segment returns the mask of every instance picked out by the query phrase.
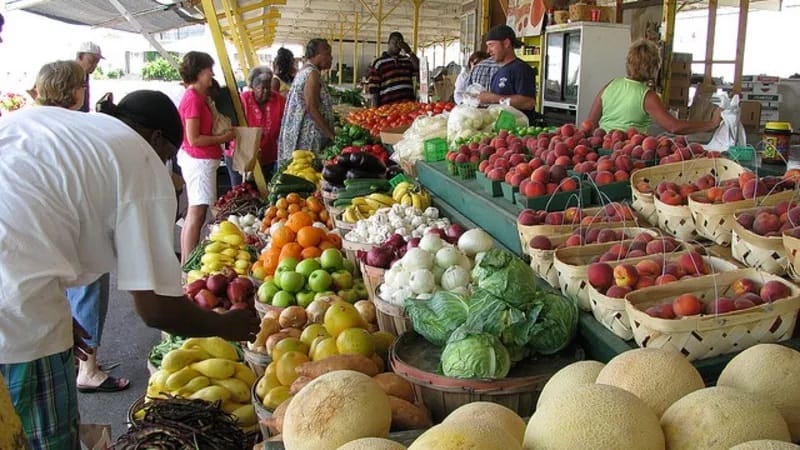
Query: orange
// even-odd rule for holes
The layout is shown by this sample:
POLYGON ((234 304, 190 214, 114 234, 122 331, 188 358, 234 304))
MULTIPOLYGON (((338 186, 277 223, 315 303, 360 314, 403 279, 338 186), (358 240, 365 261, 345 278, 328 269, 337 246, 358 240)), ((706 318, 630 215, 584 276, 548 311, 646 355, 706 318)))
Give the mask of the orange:
POLYGON ((271 235, 272 239, 272 246, 276 248, 280 248, 284 246, 289 243, 294 242, 296 235, 294 231, 285 226, 277 227, 271 235))
POLYGON ((297 212, 301 210, 300 205, 293 203, 288 206, 287 210, 290 214, 293 213, 297 212))
POLYGON ((280 253, 279 260, 282 260, 288 257, 291 257, 301 261, 303 248, 298 243, 294 242, 290 242, 282 247, 280 253))
POLYGON ((287 202, 291 204, 298 204, 303 200, 300 196, 299 194, 293 192, 293 193, 288 194, 286 197, 287 202))
POLYGON ((288 200, 287 202, 286 198, 281 198, 276 201, 275 206, 279 209, 286 209, 288 205, 288 200))
POLYGON ((289 214, 287 210, 283 209, 279 209, 277 212, 276 217, 280 219, 284 219, 288 218, 289 214))
POLYGON ((325 250, 329 248, 336 248, 335 244, 327 240, 324 240, 320 242, 318 246, 320 250, 325 250))
POLYGON ((313 224, 313 220, 308 214, 301 211, 299 211, 291 214, 285 224, 289 228, 296 233, 298 231, 305 226, 309 226, 313 224))
POLYGON ((322 221, 328 221, 330 217, 328 211, 324 209, 320 211, 319 212, 319 220, 322 221))
POLYGON ((261 262, 262 266, 268 275, 273 275, 277 267, 279 260, 279 256, 274 254, 268 253, 264 253, 261 262))
POLYGON ((313 246, 311 247, 305 247, 301 253, 302 259, 306 259, 318 257, 322 254, 322 250, 318 247, 313 246))
POLYGON ((297 232, 296 241, 304 248, 317 246, 325 237, 326 233, 322 229, 312 226, 307 226, 302 228, 297 232))
POLYGON ((340 249, 342 246, 342 238, 338 234, 332 233, 328 233, 325 239, 331 242, 335 247, 340 249))
POLYGON ((278 208, 274 206, 270 206, 266 211, 265 216, 266 218, 270 218, 270 219, 276 216, 277 210, 278 208))
POLYGON ((311 211, 319 213, 320 212, 324 209, 324 205, 323 204, 318 198, 314 197, 309 197, 306 201, 307 206, 308 206, 311 211))

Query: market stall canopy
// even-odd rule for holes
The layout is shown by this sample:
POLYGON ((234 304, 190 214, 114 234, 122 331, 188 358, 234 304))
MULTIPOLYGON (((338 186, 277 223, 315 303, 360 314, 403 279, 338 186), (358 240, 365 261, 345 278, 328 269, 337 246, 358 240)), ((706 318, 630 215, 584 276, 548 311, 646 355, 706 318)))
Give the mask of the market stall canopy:
MULTIPOLYGON (((335 39, 385 42, 389 33, 396 30, 403 32, 411 42, 414 25, 415 3, 418 7, 418 44, 424 46, 458 38, 464 10, 460 2, 434 0, 213 0, 215 11, 226 38, 234 40, 236 34, 248 39, 253 49, 270 46, 273 42, 303 44, 313 37, 335 39)), ((20 9, 69 23, 151 34, 206 21, 201 0, 6 0, 6 9, 20 9), (126 18, 126 13, 142 26, 126 18)))

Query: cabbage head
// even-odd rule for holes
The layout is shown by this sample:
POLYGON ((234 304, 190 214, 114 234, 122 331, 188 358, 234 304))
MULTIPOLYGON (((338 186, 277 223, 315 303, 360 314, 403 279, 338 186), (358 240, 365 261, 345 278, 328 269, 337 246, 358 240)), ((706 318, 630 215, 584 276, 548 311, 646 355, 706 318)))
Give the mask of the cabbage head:
POLYGON ((493 249, 484 253, 473 269, 472 276, 473 282, 478 287, 501 299, 514 307, 525 310, 534 302, 537 293, 536 276, 531 267, 518 257, 505 250, 493 249))
POLYGON ((441 365, 442 373, 446 376, 458 378, 474 378, 497 379, 506 377, 510 369, 511 363, 509 353, 503 344, 494 336, 484 333, 471 333, 467 331, 463 333, 455 332, 441 354, 441 365))
POLYGON ((431 343, 437 346, 444 346, 453 331, 466 322, 469 308, 469 304, 464 297, 447 291, 436 291, 431 298, 426 300, 416 299, 405 299, 405 311, 412 323, 413 329, 431 343))
POLYGON ((566 347, 572 340, 576 334, 578 322, 578 308, 574 301, 558 293, 542 290, 537 298, 543 307, 533 328, 529 343, 529 347, 537 353, 547 355, 555 353, 566 347))

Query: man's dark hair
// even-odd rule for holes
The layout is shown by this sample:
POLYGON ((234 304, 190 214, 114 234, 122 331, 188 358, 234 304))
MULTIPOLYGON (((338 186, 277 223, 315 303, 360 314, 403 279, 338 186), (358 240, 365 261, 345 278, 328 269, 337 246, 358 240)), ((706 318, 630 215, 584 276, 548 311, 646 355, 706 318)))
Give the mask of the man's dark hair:
POLYGON ((208 53, 193 51, 191 51, 185 54, 179 66, 179 73, 184 83, 191 84, 196 82, 201 71, 212 68, 214 64, 213 58, 208 53))
POLYGON ((388 38, 390 40, 394 37, 402 41, 404 40, 403 34, 398 31, 393 31, 395 32, 391 32, 388 38))
POLYGON ((276 57, 274 61, 274 73, 278 78, 286 83, 291 83, 293 80, 292 70, 294 66, 294 56, 291 51, 283 47, 278 49, 276 57))
POLYGON ((305 58, 309 59, 319 54, 324 47, 329 47, 327 40, 322 38, 312 38, 307 44, 305 50, 305 58))
POLYGON ((113 97, 110 93, 103 96, 96 106, 98 112, 110 115, 129 123, 153 130, 160 130, 165 138, 171 142, 176 148, 182 144, 183 132, 182 123, 177 109, 172 101, 163 92, 148 90, 140 90, 129 93, 118 104, 114 104, 113 97))

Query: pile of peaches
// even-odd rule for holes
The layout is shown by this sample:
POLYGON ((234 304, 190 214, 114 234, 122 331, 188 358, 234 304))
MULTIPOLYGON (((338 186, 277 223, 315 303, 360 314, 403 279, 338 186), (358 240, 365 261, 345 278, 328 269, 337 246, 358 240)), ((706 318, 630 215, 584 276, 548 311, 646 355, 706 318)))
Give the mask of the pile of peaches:
POLYGON ((613 267, 604 260, 591 264, 587 270, 588 281, 597 291, 609 297, 622 298, 627 294, 635 290, 651 286, 658 286, 684 279, 708 274, 709 270, 704 260, 700 254, 694 251, 690 251, 675 258, 669 259, 665 262, 664 258, 651 258, 642 260, 635 263, 621 264, 613 267))
POLYGON ((659 164, 664 164, 678 162, 700 157, 719 157, 720 153, 715 151, 707 152, 702 145, 696 143, 688 144, 683 136, 671 137, 666 135, 650 136, 640 133, 635 129, 631 128, 626 132, 619 130, 614 130, 602 136, 602 148, 606 150, 612 150, 612 157, 624 155, 631 157, 635 160, 648 161, 658 160, 659 164))
POLYGON ((779 237, 784 230, 791 230, 790 234, 795 237, 800 236, 800 228, 795 228, 800 226, 800 207, 789 201, 781 201, 773 207, 763 207, 750 211, 746 211, 740 212, 735 215, 736 221, 744 228, 762 236, 769 237, 779 237))
POLYGON ((558 211, 548 212, 544 210, 523 209, 518 216, 518 221, 519 225, 527 226, 544 225, 582 225, 587 226, 592 224, 618 222, 634 221, 636 216, 629 205, 616 202, 612 202, 602 207, 594 208, 588 210, 578 207, 572 207, 568 208, 564 211, 558 211))

